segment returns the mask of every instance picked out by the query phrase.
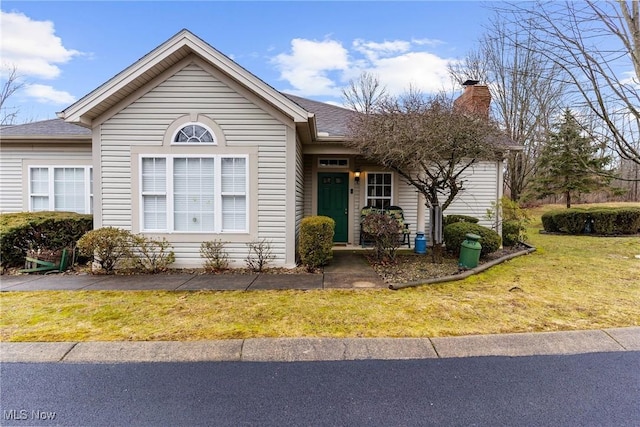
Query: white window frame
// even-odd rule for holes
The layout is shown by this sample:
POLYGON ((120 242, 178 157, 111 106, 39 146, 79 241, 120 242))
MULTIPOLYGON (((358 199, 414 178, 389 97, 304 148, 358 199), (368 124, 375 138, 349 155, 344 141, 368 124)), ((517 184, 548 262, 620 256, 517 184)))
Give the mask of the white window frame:
POLYGON ((181 125, 179 127, 173 134, 171 138, 171 145, 182 146, 214 146, 218 144, 215 134, 211 128, 200 122, 189 122, 181 125), (189 126, 195 126, 199 126, 205 129, 210 134, 212 138, 212 142, 179 142, 175 141, 178 134, 185 128, 189 126))
POLYGON ((318 168, 321 169, 328 169, 349 168, 349 158, 338 158, 324 157, 320 157, 322 158, 318 158, 318 168), (345 164, 344 165, 336 164, 322 164, 323 161, 327 161, 329 162, 334 161, 337 163, 344 160, 345 164))
POLYGON ((365 185, 365 205, 368 206, 370 205, 369 202, 370 199, 387 199, 387 196, 368 196, 368 190, 369 186, 368 179, 369 175, 390 175, 390 196, 388 197, 389 201, 389 206, 393 206, 394 194, 394 174, 391 172, 385 172, 381 171, 379 172, 373 171, 371 172, 367 172, 367 176, 366 176, 364 181, 365 185))
POLYGON ((249 189, 249 156, 245 154, 206 155, 200 154, 145 154, 139 156, 139 173, 138 182, 139 204, 139 229, 143 232, 177 234, 218 234, 249 233, 249 214, 250 210, 249 189), (210 231, 187 231, 175 230, 174 215, 174 161, 178 158, 214 158, 214 229, 210 231), (166 158, 166 182, 164 195, 166 203, 167 229, 146 229, 144 221, 144 203, 143 196, 156 194, 142 194, 142 161, 149 158, 166 158), (241 158, 245 160, 245 189, 244 194, 237 192, 232 193, 222 192, 221 162, 223 158, 241 158), (245 196, 245 222, 244 229, 238 230, 223 230, 222 225, 222 195, 245 196))
POLYGON ((48 211, 55 211, 55 169, 83 169, 84 195, 84 208, 83 212, 77 212, 83 214, 89 214, 93 213, 93 193, 91 176, 92 170, 92 166, 82 165, 32 165, 28 167, 28 211, 33 212, 33 197, 48 197, 48 211), (47 193, 32 193, 32 175, 34 169, 47 169, 47 174, 48 178, 47 185, 47 193))

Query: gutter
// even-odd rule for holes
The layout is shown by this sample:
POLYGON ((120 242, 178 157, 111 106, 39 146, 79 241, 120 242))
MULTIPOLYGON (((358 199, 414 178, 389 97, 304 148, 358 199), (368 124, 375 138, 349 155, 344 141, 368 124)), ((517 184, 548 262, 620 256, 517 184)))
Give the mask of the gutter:
POLYGON ((472 269, 466 270, 462 273, 433 279, 396 284, 390 284, 388 289, 397 290, 425 285, 461 280, 484 271, 494 266, 504 262, 523 255, 527 255, 537 250, 536 248, 524 242, 518 242, 527 248, 524 250, 511 254, 505 256, 480 265, 472 269))

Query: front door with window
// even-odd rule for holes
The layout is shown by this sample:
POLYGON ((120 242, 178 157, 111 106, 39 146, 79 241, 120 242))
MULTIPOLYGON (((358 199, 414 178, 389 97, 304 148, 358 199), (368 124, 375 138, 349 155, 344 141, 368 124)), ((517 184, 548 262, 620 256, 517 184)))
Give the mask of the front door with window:
POLYGON ((334 238, 334 242, 348 242, 348 204, 349 200, 348 191, 349 187, 348 182, 348 173, 318 173, 318 215, 331 217, 336 222, 334 238))

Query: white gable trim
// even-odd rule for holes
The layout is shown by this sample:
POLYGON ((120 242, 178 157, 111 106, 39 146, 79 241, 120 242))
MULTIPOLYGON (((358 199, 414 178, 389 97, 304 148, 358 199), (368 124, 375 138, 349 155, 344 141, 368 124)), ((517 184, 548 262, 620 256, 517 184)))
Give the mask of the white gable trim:
MULTIPOLYGON (((190 53, 194 53, 238 82, 297 122, 302 123, 308 123, 314 116, 274 89, 202 40, 197 37, 187 30, 183 30, 96 89, 57 115, 66 121, 81 124, 89 127, 93 125, 92 111, 111 97, 118 94, 124 98, 130 91, 128 87, 138 81, 146 81, 144 74, 148 71, 166 61, 173 63, 181 61, 182 57, 172 58, 173 55, 186 48, 190 53)), ((171 68, 171 64, 166 64, 166 68, 171 68)))

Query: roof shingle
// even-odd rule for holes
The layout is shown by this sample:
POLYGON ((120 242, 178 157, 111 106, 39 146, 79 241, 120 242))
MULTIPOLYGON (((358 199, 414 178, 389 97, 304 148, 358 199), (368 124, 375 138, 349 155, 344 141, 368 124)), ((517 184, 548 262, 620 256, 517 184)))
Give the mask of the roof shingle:
POLYGON ((42 121, 4 127, 0 128, 0 135, 5 136, 33 137, 40 136, 60 137, 71 136, 82 136, 91 137, 91 130, 74 124, 68 123, 61 119, 51 119, 42 121))

